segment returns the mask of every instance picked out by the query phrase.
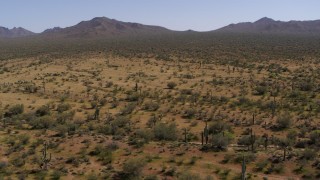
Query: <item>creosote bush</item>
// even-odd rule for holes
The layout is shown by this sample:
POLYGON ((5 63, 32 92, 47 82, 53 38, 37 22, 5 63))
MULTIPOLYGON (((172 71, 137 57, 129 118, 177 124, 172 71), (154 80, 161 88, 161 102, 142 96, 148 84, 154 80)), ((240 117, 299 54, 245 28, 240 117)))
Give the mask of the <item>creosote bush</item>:
POLYGON ((178 85, 174 82, 168 82, 167 85, 168 89, 173 89, 178 85))
POLYGON ((174 123, 167 124, 159 122, 158 124, 157 122, 154 128, 154 135, 156 140, 166 140, 173 141, 177 139, 177 131, 176 124, 174 123))

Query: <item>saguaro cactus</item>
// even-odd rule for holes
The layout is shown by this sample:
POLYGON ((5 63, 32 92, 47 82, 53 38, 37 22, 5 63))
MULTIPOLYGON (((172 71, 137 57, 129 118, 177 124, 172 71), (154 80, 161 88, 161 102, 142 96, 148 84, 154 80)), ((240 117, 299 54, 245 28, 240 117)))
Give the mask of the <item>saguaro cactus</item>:
POLYGON ((184 128, 184 140, 186 144, 187 142, 187 128, 184 128))
POLYGON ((252 118, 252 125, 256 124, 255 123, 255 113, 253 113, 252 118))
POLYGON ((201 141, 202 147, 204 144, 204 134, 205 133, 201 132, 201 141))
POLYGON ((204 130, 204 133, 203 131, 205 138, 206 144, 208 144, 209 134, 208 126, 207 125, 207 121, 205 121, 206 123, 204 130))
POLYGON ((251 127, 250 136, 250 141, 252 153, 254 150, 254 144, 256 140, 256 136, 253 132, 251 127))
POLYGON ((49 155, 49 159, 47 156, 47 144, 45 141, 44 146, 44 147, 42 151, 42 156, 41 160, 42 162, 40 166, 41 169, 46 170, 47 170, 48 165, 51 160, 51 152, 49 155))
POLYGON ((97 106, 94 114, 94 118, 95 120, 99 120, 100 110, 97 106))
POLYGON ((267 134, 265 134, 264 137, 265 138, 264 143, 265 150, 267 150, 268 144, 269 139, 267 134))
POLYGON ((135 88, 134 88, 137 93, 138 90, 138 83, 135 83, 135 88))
POLYGON ((244 155, 243 157, 242 166, 241 179, 242 180, 246 180, 246 163, 244 155))

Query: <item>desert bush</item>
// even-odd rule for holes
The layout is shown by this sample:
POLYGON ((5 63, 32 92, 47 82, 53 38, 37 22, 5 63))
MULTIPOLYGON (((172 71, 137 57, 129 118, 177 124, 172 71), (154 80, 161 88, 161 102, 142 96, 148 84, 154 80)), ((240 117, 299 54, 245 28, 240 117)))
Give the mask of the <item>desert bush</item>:
POLYGON ((68 131, 68 127, 64 125, 58 125, 55 129, 57 133, 58 136, 62 137, 66 136, 65 135, 68 131))
POLYGON ((256 95, 261 96, 265 94, 268 90, 266 86, 259 86, 255 87, 253 94, 256 95))
POLYGON ((22 134, 17 136, 18 141, 22 143, 24 145, 28 144, 30 139, 30 136, 26 134, 22 134))
POLYGON ((268 160, 262 160, 260 161, 255 164, 254 171, 260 172, 264 170, 268 165, 269 164, 268 160))
POLYGON ((317 152, 313 149, 307 148, 305 150, 301 152, 301 157, 299 158, 307 160, 312 160, 317 156, 317 152))
POLYGON ((50 114, 50 110, 49 106, 45 105, 44 105, 40 107, 36 110, 36 115, 39 116, 51 115, 50 114))
POLYGON ((11 159, 10 163, 16 167, 20 167, 19 168, 25 165, 25 159, 23 157, 19 156, 15 156, 15 157, 12 158, 14 159, 11 159))
POLYGON ((245 136, 241 136, 241 138, 239 138, 237 143, 240 145, 244 145, 248 147, 248 150, 251 144, 252 144, 251 141, 251 136, 249 135, 243 135, 245 136))
POLYGON ((148 129, 141 129, 137 130, 134 134, 134 135, 129 137, 129 144, 134 145, 137 147, 141 147, 146 143, 147 143, 154 138, 154 135, 152 131, 148 129))
POLYGON ((222 121, 216 121, 214 122, 209 124, 209 133, 212 134, 217 134, 221 133, 225 131, 232 132, 232 130, 231 126, 226 123, 222 121))
POLYGON ((123 115, 127 115, 132 113, 135 108, 137 104, 135 103, 131 103, 127 104, 124 108, 121 109, 120 114, 123 115))
POLYGON ((217 150, 226 150, 228 146, 230 143, 230 138, 226 137, 228 136, 223 136, 222 133, 221 134, 217 134, 213 135, 211 142, 212 146, 217 150))
POLYGON ((143 105, 143 109, 147 111, 155 111, 160 107, 158 103, 157 102, 149 101, 147 102, 143 105))
POLYGON ((48 129, 54 125, 55 124, 55 120, 54 122, 53 117, 46 115, 48 116, 44 116, 36 118, 32 121, 30 121, 30 125, 35 129, 48 129))
POLYGON ((311 91, 313 89, 313 85, 311 81, 302 81, 299 83, 299 87, 301 91, 311 91))
POLYGON ((311 132, 309 136, 311 143, 314 144, 319 145, 320 143, 319 144, 320 134, 320 130, 315 130, 311 132))
POLYGON ((288 128, 292 125, 292 116, 287 112, 288 113, 283 113, 279 115, 279 116, 276 120, 277 129, 280 130, 288 128))
POLYGON ((112 125, 117 127, 122 128, 126 127, 128 124, 129 126, 130 120, 128 117, 124 116, 117 116, 113 122, 112 120, 112 125))
POLYGON ((127 179, 131 179, 141 176, 142 170, 146 163, 144 159, 137 158, 133 158, 128 160, 123 164, 123 172, 126 178, 127 177, 129 178, 127 179))
POLYGON ((294 142, 295 142, 298 136, 298 132, 294 130, 289 130, 287 134, 287 138, 293 141, 294 142))
POLYGON ((192 89, 183 89, 180 91, 182 95, 192 95, 192 89))
POLYGON ((108 124, 102 124, 104 125, 100 125, 98 128, 98 133, 100 133, 106 135, 110 135, 111 133, 111 126, 108 124))
POLYGON ((176 124, 172 123, 168 124, 163 123, 159 122, 161 123, 156 123, 155 127, 154 128, 154 135, 157 140, 169 140, 173 141, 177 139, 177 131, 176 124))
POLYGON ((106 148, 102 147, 104 146, 98 145, 94 148, 95 149, 88 154, 92 156, 97 156, 98 160, 102 162, 102 165, 106 165, 111 163, 112 161, 112 153, 111 149, 106 148))
POLYGON ((63 124, 64 124, 68 121, 72 120, 75 114, 75 111, 65 111, 57 115, 56 119, 58 123, 63 124))
POLYGON ((193 117, 194 117, 194 116, 196 112, 193 108, 189 108, 185 110, 184 111, 182 117, 185 118, 189 119, 193 117))
POLYGON ((111 81, 107 81, 105 85, 106 88, 109 88, 113 86, 113 82, 111 81))
POLYGON ((137 92, 130 91, 127 95, 125 99, 126 101, 131 102, 138 101, 140 96, 139 97, 139 93, 137 92))
MULTIPOLYGON (((7 169, 8 163, 4 161, 0 161, 0 174, 5 172, 6 167, 7 169)), ((1 176, 0 175, 0 177, 1 177, 1 176)))
POLYGON ((282 173, 284 170, 284 164, 282 163, 278 163, 280 164, 271 164, 271 166, 266 169, 267 170, 263 172, 266 174, 270 174, 274 172, 278 174, 282 173))
POLYGON ((4 116, 7 117, 13 117, 11 116, 22 114, 24 111, 24 105, 22 104, 18 104, 13 106, 12 106, 5 112, 4 116))
POLYGON ((70 109, 71 109, 71 105, 67 103, 62 103, 57 106, 57 110, 60 114, 61 113, 70 109))
POLYGON ((50 180, 60 180, 60 179, 63 174, 62 172, 56 170, 52 172, 50 176, 50 180))
POLYGON ((174 82, 168 82, 167 85, 168 89, 173 89, 178 85, 174 82))

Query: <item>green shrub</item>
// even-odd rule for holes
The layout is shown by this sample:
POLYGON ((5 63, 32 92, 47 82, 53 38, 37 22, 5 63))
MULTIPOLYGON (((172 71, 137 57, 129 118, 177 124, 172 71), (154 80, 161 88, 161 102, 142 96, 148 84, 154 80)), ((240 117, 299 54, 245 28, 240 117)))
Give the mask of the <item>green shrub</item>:
POLYGON ((177 132, 176 125, 173 123, 168 124, 162 123, 157 123, 154 128, 154 135, 157 140, 169 140, 173 141, 177 139, 177 132))
POLYGON ((311 149, 307 148, 303 151, 302 150, 301 157, 302 159, 309 160, 313 160, 317 155, 317 154, 316 150, 311 149))
POLYGON ((57 110, 60 114, 61 113, 70 109, 71 109, 71 105, 67 103, 62 103, 58 105, 57 110))
POLYGON ((276 121, 277 125, 277 129, 281 130, 284 129, 289 128, 292 124, 292 116, 288 113, 282 113, 284 114, 280 114, 280 115, 277 119, 276 121))
POLYGON ((106 165, 111 163, 113 158, 112 157, 112 150, 108 148, 106 148, 100 145, 98 145, 94 148, 95 149, 88 154, 92 156, 97 156, 98 160, 102 162, 102 165, 106 165))
POLYGON ((50 114, 50 110, 49 106, 45 105, 44 105, 40 107, 36 110, 36 115, 39 116, 51 115, 50 114))
POLYGON ((230 140, 227 136, 223 136, 222 133, 221 134, 217 134, 213 135, 213 138, 211 139, 211 143, 213 147, 217 150, 226 150, 229 144, 230 144, 230 140))
POLYGON ((149 101, 145 103, 143 107, 144 110, 149 111, 155 111, 159 108, 159 104, 155 102, 151 101, 149 101))
POLYGON ((146 163, 144 159, 137 158, 133 158, 126 161, 123 166, 123 173, 128 177, 132 177, 130 178, 137 177, 141 176, 142 170, 146 163))
POLYGON ((7 117, 13 117, 11 116, 22 114, 24 111, 24 105, 22 104, 18 104, 16 105, 15 105, 9 108, 7 112, 5 112, 4 116, 7 117))

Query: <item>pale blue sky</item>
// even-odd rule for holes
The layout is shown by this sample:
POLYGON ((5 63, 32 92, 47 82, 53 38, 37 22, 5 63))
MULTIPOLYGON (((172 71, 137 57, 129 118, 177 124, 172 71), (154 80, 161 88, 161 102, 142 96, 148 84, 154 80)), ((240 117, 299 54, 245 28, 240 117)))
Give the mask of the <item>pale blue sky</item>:
POLYGON ((71 26, 83 20, 88 20, 97 17, 103 16, 123 21, 163 26, 170 29, 177 30, 184 30, 191 29, 201 31, 213 30, 232 23, 250 21, 254 21, 263 17, 269 17, 278 20, 288 21, 289 20, 311 20, 320 19, 320 0, 0 0, 0 26, 11 28, 20 26, 35 32, 40 32, 46 29, 57 26, 64 27, 71 26))

